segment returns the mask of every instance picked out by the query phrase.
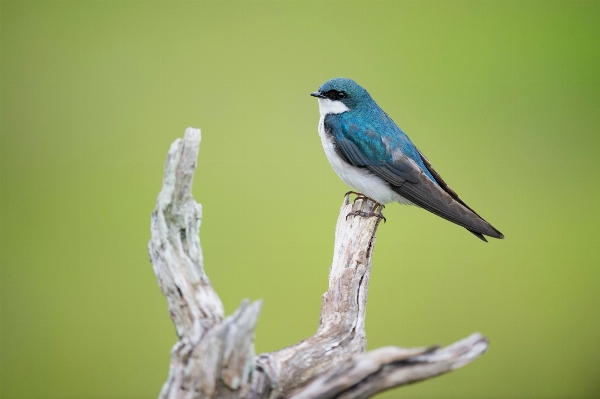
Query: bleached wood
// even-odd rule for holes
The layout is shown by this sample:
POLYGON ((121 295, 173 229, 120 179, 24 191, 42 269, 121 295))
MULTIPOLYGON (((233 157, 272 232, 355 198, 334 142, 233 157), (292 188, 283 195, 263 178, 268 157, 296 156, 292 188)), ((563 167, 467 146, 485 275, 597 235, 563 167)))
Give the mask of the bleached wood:
POLYGON ((384 390, 406 384, 434 377, 461 367, 477 358, 486 351, 488 343, 486 338, 476 333, 441 350, 436 347, 406 349, 394 347, 384 347, 366 353, 353 356, 312 381, 307 387, 297 394, 290 399, 324 399, 328 398, 349 399, 364 399, 384 390))
POLYGON ((365 316, 371 261, 379 218, 349 215, 352 211, 373 212, 375 203, 361 198, 351 203, 347 195, 342 205, 335 230, 334 253, 329 275, 329 289, 323 296, 319 326, 315 335, 292 346, 275 352, 254 356, 254 331, 261 305, 259 301, 251 303, 245 299, 235 313, 225 319, 222 304, 204 271, 199 236, 202 208, 192 199, 191 190, 200 141, 199 129, 188 128, 183 139, 175 140, 167 156, 162 189, 158 197, 156 209, 152 214, 152 237, 149 244, 150 258, 162 292, 165 296, 179 339, 173 348, 169 375, 160 395, 162 399, 199 398, 223 398, 266 399, 366 398, 386 389, 426 379, 459 368, 480 356, 487 348, 487 340, 477 333, 443 349, 435 347, 408 349, 385 347, 366 353, 365 316))
POLYGON ((199 236, 199 229, 202 216, 202 208, 192 197, 191 190, 201 138, 199 129, 187 128, 183 139, 176 140, 170 148, 165 165, 162 189, 158 197, 156 208, 152 214, 151 225, 152 238, 149 243, 149 254, 161 289, 167 300, 169 311, 175 325, 179 339, 173 348, 169 376, 160 394, 160 398, 235 397, 249 388, 249 378, 254 367, 253 333, 260 309, 260 302, 249 303, 245 300, 234 314, 224 319, 223 306, 204 271, 199 236))

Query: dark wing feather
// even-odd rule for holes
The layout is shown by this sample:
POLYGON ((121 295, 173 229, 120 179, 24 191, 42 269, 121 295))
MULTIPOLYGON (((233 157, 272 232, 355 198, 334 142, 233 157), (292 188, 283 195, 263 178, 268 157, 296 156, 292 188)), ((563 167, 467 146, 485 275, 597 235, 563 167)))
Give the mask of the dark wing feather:
POLYGON ((496 238, 504 238, 503 234, 482 218, 463 201, 458 196, 444 181, 438 173, 431 167, 431 163, 419 152, 427 168, 439 184, 438 186, 433 182, 423 173, 418 184, 404 184, 398 188, 392 187, 396 192, 417 205, 422 207, 441 217, 464 227, 477 236, 485 241, 485 238, 480 235, 484 234, 496 238))
POLYGON ((431 163, 419 149, 415 147, 417 150, 423 162, 431 174, 443 189, 445 191, 455 200, 470 210, 478 216, 480 216, 476 212, 465 203, 448 185, 442 178, 439 174, 433 167, 431 163))
POLYGON ((497 238, 503 238, 503 235, 475 213, 461 203, 457 201, 449 194, 433 182, 423 173, 420 180, 417 184, 410 183, 406 183, 399 187, 392 187, 392 189, 405 198, 417 205, 445 219, 464 227, 479 237, 482 234, 497 238))

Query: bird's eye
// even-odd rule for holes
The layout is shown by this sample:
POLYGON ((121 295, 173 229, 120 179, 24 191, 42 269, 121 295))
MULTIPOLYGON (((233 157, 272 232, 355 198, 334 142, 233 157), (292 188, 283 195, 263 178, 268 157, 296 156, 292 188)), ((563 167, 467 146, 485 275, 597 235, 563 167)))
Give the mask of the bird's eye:
POLYGON ((329 90, 329 91, 325 93, 325 96, 331 100, 336 101, 334 100, 339 100, 343 99, 347 97, 347 95, 345 92, 341 91, 333 90, 329 90))
POLYGON ((326 97, 330 99, 331 100, 336 100, 337 98, 337 92, 334 90, 329 90, 329 91, 325 93, 326 97))

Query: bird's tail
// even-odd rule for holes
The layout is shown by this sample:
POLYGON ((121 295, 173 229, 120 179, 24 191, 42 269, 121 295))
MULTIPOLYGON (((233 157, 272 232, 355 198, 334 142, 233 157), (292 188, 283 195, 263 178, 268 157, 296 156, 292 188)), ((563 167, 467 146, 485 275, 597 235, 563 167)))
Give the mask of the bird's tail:
POLYGON ((461 200, 458 201, 441 187, 433 182, 422 172, 418 183, 412 183, 408 181, 399 186, 394 186, 391 188, 400 195, 415 204, 445 219, 465 228, 482 240, 487 242, 484 235, 500 239, 504 238, 504 235, 476 213, 461 200))

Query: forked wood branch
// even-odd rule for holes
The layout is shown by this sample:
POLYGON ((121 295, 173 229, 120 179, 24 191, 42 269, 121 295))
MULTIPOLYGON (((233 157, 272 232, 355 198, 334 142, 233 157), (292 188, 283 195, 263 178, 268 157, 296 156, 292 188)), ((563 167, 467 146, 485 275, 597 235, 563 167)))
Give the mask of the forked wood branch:
POLYGON ((222 304, 205 273, 199 236, 202 208, 192 197, 191 190, 200 143, 200 129, 187 128, 183 139, 176 140, 170 148, 165 165, 162 189, 158 197, 151 224, 152 237, 149 243, 150 258, 162 292, 167 299, 169 311, 179 338, 173 349, 168 377, 159 397, 165 399, 215 398, 264 399, 292 398, 297 399, 366 398, 387 389, 433 377, 466 365, 483 354, 488 346, 486 338, 476 333, 445 348, 429 347, 408 349, 385 347, 365 353, 366 343, 364 325, 371 260, 379 219, 375 217, 347 216, 352 211, 372 212, 374 205, 371 201, 360 199, 352 203, 345 196, 336 225, 334 253, 329 275, 329 290, 323 295, 319 327, 315 335, 288 348, 254 356, 254 331, 261 305, 261 301, 251 302, 245 300, 231 316, 225 317, 222 304))

